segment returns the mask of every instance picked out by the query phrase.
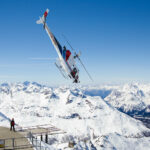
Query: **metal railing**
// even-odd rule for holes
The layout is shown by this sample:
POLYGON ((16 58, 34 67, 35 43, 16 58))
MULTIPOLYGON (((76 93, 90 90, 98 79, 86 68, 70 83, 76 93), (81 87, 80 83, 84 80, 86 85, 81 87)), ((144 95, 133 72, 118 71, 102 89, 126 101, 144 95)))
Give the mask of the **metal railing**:
POLYGON ((5 139, 1 139, 2 142, 3 140, 3 144, 1 146, 0 150, 5 149, 5 150, 10 149, 12 150, 21 149, 33 148, 34 147, 30 144, 29 139, 28 137, 19 137, 17 138, 11 138, 5 139))
POLYGON ((42 141, 33 136, 32 133, 28 133, 28 136, 24 137, 12 138, 4 139, 0 139, 1 143, 0 146, 0 150, 4 150, 5 148, 5 150, 9 149, 10 150, 10 149, 13 150, 22 149, 35 148, 37 150, 48 150, 50 149, 46 146, 43 146, 42 143, 42 141))

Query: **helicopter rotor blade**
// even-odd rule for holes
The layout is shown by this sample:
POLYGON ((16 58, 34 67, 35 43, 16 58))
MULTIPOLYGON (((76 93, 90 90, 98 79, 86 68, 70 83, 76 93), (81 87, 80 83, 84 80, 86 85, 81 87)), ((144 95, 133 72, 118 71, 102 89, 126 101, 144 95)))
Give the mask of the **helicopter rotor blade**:
POLYGON ((75 54, 76 54, 76 52, 71 45, 63 33, 62 36, 63 36, 67 43, 68 44, 75 54))
POLYGON ((56 60, 58 58, 48 58, 36 57, 31 57, 27 59, 34 60, 56 60))
POLYGON ((79 56, 73 48, 65 36, 62 34, 62 35, 66 41, 67 43, 75 54, 75 57, 78 58, 79 61, 84 69, 91 80, 92 82, 93 80, 91 76, 87 70, 83 63, 79 57, 79 56))
POLYGON ((83 63, 79 57, 77 57, 82 66, 91 80, 92 82, 93 80, 91 76, 87 70, 83 63))

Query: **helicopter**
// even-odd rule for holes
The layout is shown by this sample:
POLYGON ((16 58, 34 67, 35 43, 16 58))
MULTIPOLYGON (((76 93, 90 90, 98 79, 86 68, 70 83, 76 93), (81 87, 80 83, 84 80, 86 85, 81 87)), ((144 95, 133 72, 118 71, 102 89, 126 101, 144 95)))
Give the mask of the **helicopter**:
POLYGON ((80 58, 81 53, 77 54, 68 41, 67 42, 70 46, 71 48, 74 52, 74 54, 64 46, 62 47, 61 45, 54 35, 50 30, 50 29, 47 24, 46 21, 47 16, 49 12, 49 8, 48 10, 47 8, 42 17, 39 17, 39 20, 36 21, 37 24, 43 24, 43 27, 47 33, 56 51, 58 55, 58 58, 56 62, 55 63, 56 67, 57 67, 64 78, 68 79, 68 78, 72 80, 74 84, 75 83, 80 83, 79 76, 79 70, 77 66, 76 65, 76 60, 77 58, 87 73, 91 80, 92 80, 92 78, 86 69, 80 58))

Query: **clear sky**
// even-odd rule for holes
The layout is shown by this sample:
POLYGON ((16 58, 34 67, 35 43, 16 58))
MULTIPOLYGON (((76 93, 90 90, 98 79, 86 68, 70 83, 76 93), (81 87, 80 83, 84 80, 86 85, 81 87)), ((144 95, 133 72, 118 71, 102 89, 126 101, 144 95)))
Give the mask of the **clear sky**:
MULTIPOLYGON (((56 52, 48 36, 41 25, 37 25, 35 22, 44 12, 47 7, 51 10, 47 18, 47 23, 51 30, 62 45, 66 45, 69 48, 62 36, 63 33, 69 40, 74 49, 82 52, 81 58, 94 80, 94 83, 109 82, 140 81, 150 81, 150 4, 150 0, 71 0, 0 0, 0 78, 0 82, 33 81, 50 84, 50 85, 71 83, 63 78, 54 64, 54 60, 34 60, 29 58, 56 58, 57 56, 56 52)), ((81 83, 91 83, 84 71, 79 64, 80 72, 81 83)))

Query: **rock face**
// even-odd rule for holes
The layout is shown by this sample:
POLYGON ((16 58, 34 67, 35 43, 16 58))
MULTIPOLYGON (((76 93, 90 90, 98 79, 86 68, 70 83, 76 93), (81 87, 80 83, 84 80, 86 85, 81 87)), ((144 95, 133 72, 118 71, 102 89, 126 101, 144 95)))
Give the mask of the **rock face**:
POLYGON ((0 85, 0 125, 9 126, 9 118, 15 118, 15 121, 21 126, 29 126, 33 125, 46 124, 50 123, 66 131, 68 133, 63 136, 53 137, 54 141, 53 145, 52 145, 54 149, 59 149, 65 143, 70 142, 74 142, 74 149, 86 149, 84 148, 93 149, 126 149, 128 146, 131 150, 134 149, 139 149, 143 147, 148 150, 150 146, 150 140, 149 136, 150 130, 144 126, 141 122, 125 114, 126 113, 134 114, 142 112, 144 112, 139 115, 144 115, 148 114, 150 109, 147 100, 148 96, 150 96, 150 91, 148 91, 145 85, 127 85, 92 87, 80 87, 80 89, 67 87, 60 87, 54 88, 41 85, 35 82, 27 82, 22 83, 18 83, 10 84, 5 83, 0 85), (55 142, 62 143, 56 145, 55 142), (121 110, 122 112, 118 111, 121 110))

